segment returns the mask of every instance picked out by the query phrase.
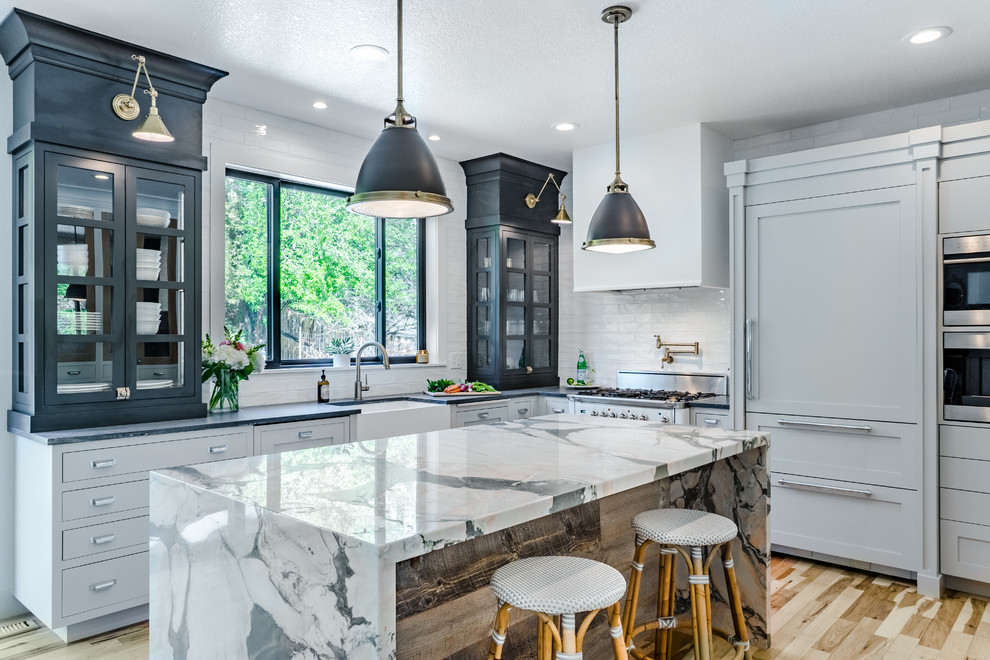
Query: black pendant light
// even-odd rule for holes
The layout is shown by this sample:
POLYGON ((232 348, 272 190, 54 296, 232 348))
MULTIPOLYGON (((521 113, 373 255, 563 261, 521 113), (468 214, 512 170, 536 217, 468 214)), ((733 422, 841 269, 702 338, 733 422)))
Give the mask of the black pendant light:
POLYGON ((445 215, 453 210, 437 165, 425 141, 418 132, 415 118, 407 113, 403 106, 402 77, 402 0, 397 0, 398 46, 397 50, 398 70, 397 105, 392 115, 385 118, 385 127, 371 148, 360 169, 354 193, 347 198, 347 208, 356 213, 373 217, 394 218, 418 218, 445 215))
POLYGON ((605 9, 602 14, 602 21, 613 24, 614 30, 615 93, 615 149, 616 165, 615 178, 607 189, 607 193, 591 219, 586 240, 581 247, 585 250, 612 253, 621 253, 652 249, 656 245, 650 237, 649 228, 642 211, 628 190, 628 185, 620 179, 619 126, 619 102, 618 25, 631 17, 632 9, 624 6, 613 6, 605 9))

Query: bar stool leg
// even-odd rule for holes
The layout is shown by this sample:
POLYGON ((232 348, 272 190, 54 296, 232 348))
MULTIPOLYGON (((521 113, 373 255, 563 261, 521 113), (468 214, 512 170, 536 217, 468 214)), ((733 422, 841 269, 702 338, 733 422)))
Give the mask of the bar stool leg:
POLYGON ((710 622, 707 605, 706 589, 709 582, 708 575, 705 571, 702 547, 691 547, 691 569, 688 582, 691 586, 694 615, 694 635, 696 643, 696 660, 711 660, 711 645, 709 636, 710 622))
POLYGON ((666 546, 662 546, 661 551, 660 573, 658 582, 657 613, 657 619, 660 624, 655 636, 654 657, 660 660, 666 660, 672 655, 673 628, 676 624, 673 619, 674 595, 674 588, 673 577, 676 566, 676 549, 666 546))
POLYGON ((576 647, 575 616, 573 613, 561 614, 560 634, 561 638, 561 652, 573 654, 577 651, 576 647))
POLYGON ((647 547, 653 542, 643 539, 637 535, 630 579, 627 589, 627 594, 624 611, 622 615, 622 623, 625 634, 625 642, 626 646, 632 645, 632 635, 635 622, 635 617, 638 604, 639 591, 641 586, 645 552, 647 547))
MULTIPOLYGON (((738 588, 731 551, 731 543, 725 543, 722 548, 722 560, 725 573, 729 602, 732 613, 736 639, 738 643, 744 650, 744 660, 752 660, 752 655, 738 588)), ((730 643, 737 647, 736 641, 730 639, 730 643)))
POLYGON ((494 620, 491 635, 492 639, 488 656, 488 660, 500 660, 502 657, 502 650, 508 625, 510 605, 506 603, 499 602, 499 606, 494 620))
POLYGON ((623 633, 619 603, 616 603, 608 607, 607 612, 609 624, 609 631, 613 641, 613 647, 615 660, 628 660, 624 634, 623 633))

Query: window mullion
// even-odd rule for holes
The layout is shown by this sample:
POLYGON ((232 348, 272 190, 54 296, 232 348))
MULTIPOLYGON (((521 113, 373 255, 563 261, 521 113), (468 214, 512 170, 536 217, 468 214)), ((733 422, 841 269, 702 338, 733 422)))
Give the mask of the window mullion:
POLYGON ((277 181, 273 184, 272 193, 272 202, 270 206, 269 220, 269 325, 271 332, 268 349, 276 366, 280 366, 282 362, 281 347, 281 302, 280 298, 281 260, 281 182, 277 181))
POLYGON ((376 249, 375 280, 376 340, 385 347, 386 343, 385 334, 386 330, 385 307, 386 294, 385 277, 385 261, 387 257, 385 247, 386 220, 382 218, 376 218, 376 249))

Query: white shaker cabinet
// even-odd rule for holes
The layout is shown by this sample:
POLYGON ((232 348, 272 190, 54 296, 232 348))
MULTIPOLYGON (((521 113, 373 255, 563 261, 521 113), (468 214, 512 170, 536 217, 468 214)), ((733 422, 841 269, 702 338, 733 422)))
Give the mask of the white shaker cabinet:
POLYGON ((704 125, 694 124, 657 133, 621 140, 622 177, 646 217, 656 249, 620 255, 586 251, 581 248, 592 217, 615 174, 615 143, 611 142, 575 150, 573 154, 574 211, 573 215, 574 291, 584 291, 699 286, 724 287, 728 285, 728 210, 724 187, 723 164, 731 158, 731 141, 704 125))
POLYGON ((743 329, 749 349, 744 376, 748 385, 746 412, 793 414, 905 422, 919 422, 918 394, 921 362, 918 318, 919 253, 914 185, 753 206, 746 208, 746 320, 743 329))

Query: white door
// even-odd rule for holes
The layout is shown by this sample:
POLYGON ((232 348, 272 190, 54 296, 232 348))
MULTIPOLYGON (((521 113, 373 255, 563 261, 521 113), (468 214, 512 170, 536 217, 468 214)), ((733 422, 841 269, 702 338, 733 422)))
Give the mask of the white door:
POLYGON ((747 412, 753 412, 907 422, 920 422, 920 352, 921 257, 914 185, 754 206, 746 208, 746 374, 747 412))

